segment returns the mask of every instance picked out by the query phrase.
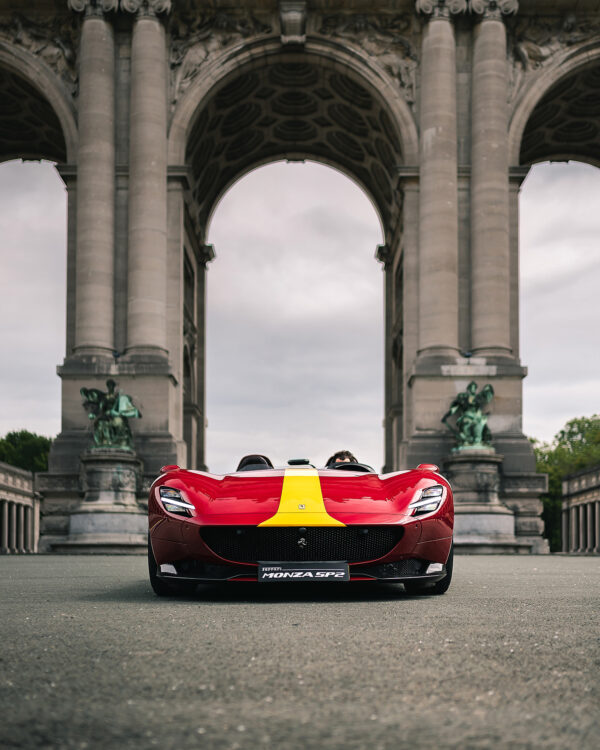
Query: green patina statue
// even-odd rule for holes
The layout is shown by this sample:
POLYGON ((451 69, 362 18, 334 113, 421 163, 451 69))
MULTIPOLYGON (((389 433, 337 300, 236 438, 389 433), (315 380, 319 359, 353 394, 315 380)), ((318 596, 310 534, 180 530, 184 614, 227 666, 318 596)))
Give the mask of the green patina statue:
POLYGON ((131 451, 133 450, 133 442, 131 429, 128 422, 128 418, 141 418, 141 413, 133 403, 130 396, 117 390, 115 381, 111 379, 106 381, 107 392, 92 388, 81 388, 80 392, 84 402, 84 407, 88 412, 89 419, 94 421, 93 428, 93 439, 95 448, 108 448, 131 451))
POLYGON ((457 443, 455 450, 491 447, 491 433, 487 425, 487 415, 483 413, 483 407, 491 401, 494 395, 494 390, 491 384, 485 385, 478 394, 476 381, 472 381, 468 384, 466 392, 460 392, 452 402, 448 411, 441 420, 455 436, 457 443), (455 415, 456 417, 455 427, 448 423, 448 419, 455 415))

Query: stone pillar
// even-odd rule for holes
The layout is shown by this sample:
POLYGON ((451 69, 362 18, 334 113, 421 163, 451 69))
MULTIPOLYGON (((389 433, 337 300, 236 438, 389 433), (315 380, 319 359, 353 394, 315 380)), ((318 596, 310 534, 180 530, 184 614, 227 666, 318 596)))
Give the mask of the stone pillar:
POLYGON ((19 503, 17 509, 17 547, 16 551, 22 554, 25 550, 25 508, 23 504, 19 503))
POLYGON ((595 547, 594 551, 600 555, 600 501, 596 501, 595 504, 595 547))
POLYGON ((8 552, 9 542, 9 535, 8 531, 9 523, 8 501, 0 501, 0 517, 1 521, 0 526, 0 552, 4 553, 8 552))
POLYGON ((575 552, 577 549, 578 519, 576 506, 571 506, 569 510, 570 518, 570 535, 569 552, 575 552))
POLYGON ((431 355, 455 354, 458 350, 458 226, 456 74, 456 52, 454 30, 450 15, 466 10, 466 0, 416 0, 416 10, 432 16, 423 31, 421 70, 421 99, 420 106, 421 128, 420 159, 419 240, 419 352, 431 355))
POLYGON ((15 553, 17 550, 17 510, 16 503, 10 501, 9 506, 9 541, 8 548, 9 552, 15 553))
POLYGON ((561 534, 561 550, 564 554, 569 551, 569 510, 563 507, 561 518, 562 523, 561 534))
POLYGON ((394 402, 393 385, 394 354, 393 349, 393 338, 394 308, 398 302, 394 296, 393 255, 387 243, 377 246, 375 255, 376 259, 383 264, 384 278, 384 327, 385 331, 384 368, 384 465, 382 470, 384 473, 393 471, 394 465, 394 448, 397 442, 394 430, 394 421, 393 406, 394 402))
POLYGON ((507 355, 511 353, 510 298, 509 212, 506 31, 501 13, 515 13, 519 4, 511 0, 471 0, 471 10, 482 14, 482 19, 474 31, 472 74, 472 165, 471 188, 471 264, 472 296, 471 319, 472 351, 486 355, 507 355))
POLYGON ((122 7, 127 11, 136 13, 132 36, 131 69, 129 214, 128 245, 128 314, 127 353, 131 355, 165 357, 167 350, 166 322, 167 318, 167 66, 164 28, 157 14, 171 9, 169 0, 122 0, 122 7))
POLYGON ((114 40, 112 27, 104 17, 104 13, 117 8, 119 0, 68 0, 71 9, 85 12, 80 39, 78 117, 79 136, 77 184, 76 275, 74 352, 78 354, 111 354, 113 349, 114 222, 115 137, 114 132, 114 40))
POLYGON ((585 507, 587 515, 586 521, 587 533, 587 538, 586 551, 591 554, 594 550, 594 521, 593 516, 594 506, 593 502, 588 502, 585 507))
POLYGON ((206 414, 206 367, 205 363, 206 341, 206 282, 207 266, 216 256, 214 246, 210 244, 204 244, 197 249, 196 254, 197 269, 196 292, 196 318, 197 324, 196 356, 197 372, 195 397, 197 408, 196 454, 194 458, 196 469, 206 470, 205 442, 207 421, 206 414))

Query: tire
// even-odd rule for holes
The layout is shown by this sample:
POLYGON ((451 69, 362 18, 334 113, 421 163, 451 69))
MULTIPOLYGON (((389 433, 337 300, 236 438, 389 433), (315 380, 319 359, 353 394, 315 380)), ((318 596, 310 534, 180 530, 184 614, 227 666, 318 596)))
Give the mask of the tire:
POLYGON ((150 584, 155 594, 160 597, 171 597, 186 594, 191 594, 195 592, 196 584, 187 582, 174 583, 170 583, 157 576, 158 568, 151 545, 150 538, 148 538, 148 567, 150 584))
POLYGON ((442 579, 434 584, 411 582, 404 583, 405 591, 412 595, 441 595, 445 594, 449 587, 452 579, 453 567, 453 546, 452 544, 446 566, 446 576, 442 579))

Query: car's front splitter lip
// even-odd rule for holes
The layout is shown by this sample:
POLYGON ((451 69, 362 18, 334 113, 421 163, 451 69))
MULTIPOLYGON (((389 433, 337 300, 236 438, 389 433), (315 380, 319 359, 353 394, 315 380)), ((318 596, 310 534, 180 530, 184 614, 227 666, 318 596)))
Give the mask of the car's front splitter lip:
MULTIPOLYGON (((159 566, 156 577, 171 581, 194 582, 214 582, 233 581, 240 579, 247 581, 259 581, 253 565, 249 571, 248 566, 221 565, 205 564, 198 561, 196 565, 199 570, 192 572, 186 571, 179 573, 166 572, 167 567, 177 570, 174 564, 164 564, 159 566)), ((400 583, 407 582, 428 582, 435 583, 445 578, 447 573, 446 566, 443 565, 442 570, 430 574, 420 573, 414 574, 400 573, 393 562, 376 566, 355 567, 350 569, 350 581, 375 581, 400 583)), ((421 571, 429 562, 414 560, 421 565, 421 571)))

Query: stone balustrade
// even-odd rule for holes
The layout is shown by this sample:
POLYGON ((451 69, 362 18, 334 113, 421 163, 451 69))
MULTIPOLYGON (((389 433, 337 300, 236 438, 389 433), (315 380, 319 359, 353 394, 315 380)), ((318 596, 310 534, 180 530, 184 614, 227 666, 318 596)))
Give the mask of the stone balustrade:
POLYGON ((38 549, 40 506, 40 501, 34 489, 34 478, 30 472, 0 462, 0 554, 35 553, 38 549))

